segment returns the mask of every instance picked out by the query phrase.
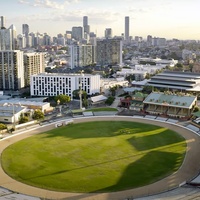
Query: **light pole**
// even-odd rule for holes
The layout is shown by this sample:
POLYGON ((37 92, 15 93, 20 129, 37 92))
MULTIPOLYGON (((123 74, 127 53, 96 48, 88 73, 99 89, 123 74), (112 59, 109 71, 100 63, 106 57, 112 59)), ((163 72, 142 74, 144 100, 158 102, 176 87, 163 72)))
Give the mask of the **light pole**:
POLYGON ((79 91, 80 105, 80 110, 82 110, 82 82, 84 74, 83 75, 83 70, 81 70, 81 73, 79 87, 79 91))
POLYGON ((62 105, 60 105, 60 100, 58 98, 57 103, 57 104, 59 108, 60 115, 62 115, 61 108, 62 110, 62 105))
POLYGON ((15 112, 14 105, 15 104, 11 103, 12 107, 13 121, 13 128, 15 131, 15 121, 16 123, 15 116, 15 112))

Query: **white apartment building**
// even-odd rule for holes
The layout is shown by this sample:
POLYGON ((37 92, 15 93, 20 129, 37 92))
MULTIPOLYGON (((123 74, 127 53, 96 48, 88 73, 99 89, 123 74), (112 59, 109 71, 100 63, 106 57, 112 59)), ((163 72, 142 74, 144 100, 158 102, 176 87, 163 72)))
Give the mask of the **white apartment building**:
POLYGON ((73 91, 81 88, 83 90, 87 92, 87 94, 91 95, 100 92, 100 76, 98 75, 82 74, 59 74, 41 73, 43 74, 33 75, 32 74, 31 79, 30 90, 31 96, 56 96, 62 94, 69 95, 72 99, 73 97, 73 91))
POLYGON ((97 65, 102 65, 100 66, 107 65, 115 65, 117 64, 122 65, 122 38, 107 38, 105 39, 101 39, 97 40, 96 55, 97 53, 97 65))
POLYGON ((24 87, 24 67, 23 52, 18 50, 9 50, 5 51, 0 51, 0 90, 18 90, 24 87))
POLYGON ((45 70, 45 60, 44 53, 38 53, 35 52, 31 53, 25 53, 24 56, 24 74, 25 86, 29 86, 30 84, 30 76, 33 75, 43 73, 45 70))
POLYGON ((95 61, 95 47, 92 45, 71 45, 70 48, 70 63, 71 69, 72 69, 76 67, 82 67, 90 65, 94 63, 95 61))

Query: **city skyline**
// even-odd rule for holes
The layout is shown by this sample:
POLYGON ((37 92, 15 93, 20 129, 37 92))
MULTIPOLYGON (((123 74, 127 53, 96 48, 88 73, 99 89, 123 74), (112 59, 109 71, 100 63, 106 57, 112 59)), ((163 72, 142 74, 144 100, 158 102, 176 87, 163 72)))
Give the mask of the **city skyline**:
POLYGON ((12 24, 16 26, 18 34, 22 33, 22 24, 28 24, 31 32, 35 32, 46 33, 52 36, 55 36, 59 33, 64 34, 67 30, 71 31, 73 26, 83 26, 83 16, 88 16, 88 25, 90 25, 90 31, 97 33, 97 37, 103 37, 106 28, 112 28, 113 36, 117 35, 118 36, 125 32, 124 27, 124 20, 125 16, 129 16, 130 19, 129 24, 130 28, 129 33, 130 36, 141 36, 145 38, 148 34, 157 37, 164 37, 168 39, 176 38, 179 39, 191 39, 200 40, 200 26, 198 20, 200 17, 200 12, 198 11, 200 4, 199 0, 194 0, 190 1, 184 0, 143 0, 139 1, 133 0, 126 0, 122 1, 118 0, 108 0, 105 4, 102 1, 82 0, 7 0, 0 6, 0 15, 6 18, 5 23, 6 29, 12 24))

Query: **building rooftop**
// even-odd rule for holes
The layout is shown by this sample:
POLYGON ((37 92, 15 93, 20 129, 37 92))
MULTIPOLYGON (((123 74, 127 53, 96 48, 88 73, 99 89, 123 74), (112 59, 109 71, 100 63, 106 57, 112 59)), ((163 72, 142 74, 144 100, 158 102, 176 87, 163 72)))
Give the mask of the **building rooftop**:
POLYGON ((196 73, 184 72, 166 71, 165 72, 158 74, 154 76, 148 81, 147 85, 163 88, 172 88, 176 89, 185 90, 200 91, 198 85, 200 85, 200 74, 196 73))
POLYGON ((77 74, 72 74, 58 73, 41 73, 36 75, 32 75, 33 77, 36 76, 68 76, 66 77, 73 76, 71 77, 77 76, 88 77, 95 76, 97 75, 85 74, 79 74, 81 73, 77 74))
POLYGON ((49 104, 49 102, 44 102, 40 101, 42 102, 27 100, 21 99, 17 99, 13 98, 15 99, 4 100, 0 100, 0 105, 5 105, 5 104, 9 105, 10 103, 11 107, 13 103, 15 106, 19 106, 23 105, 24 106, 29 106, 27 105, 32 106, 30 105, 35 106, 43 106, 47 104, 49 104))
POLYGON ((158 92, 152 92, 151 94, 147 96, 145 100, 143 101, 144 103, 162 105, 160 104, 173 107, 190 108, 197 99, 197 97, 195 96, 187 96, 182 94, 178 95, 174 94, 166 94, 158 92))

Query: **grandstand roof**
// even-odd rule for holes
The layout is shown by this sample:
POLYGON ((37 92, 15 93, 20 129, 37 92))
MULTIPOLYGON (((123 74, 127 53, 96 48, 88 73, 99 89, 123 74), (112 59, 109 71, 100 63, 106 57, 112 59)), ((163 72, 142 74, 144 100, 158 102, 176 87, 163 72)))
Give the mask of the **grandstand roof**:
POLYGON ((183 90, 200 91, 200 86, 199 88, 200 82, 200 74, 196 73, 181 72, 169 71, 165 71, 154 76, 148 81, 147 85, 150 85, 156 87, 167 88, 171 88, 183 90))
POLYGON ((192 107, 194 103, 197 99, 197 97, 195 96, 187 96, 185 95, 167 94, 155 92, 152 92, 151 94, 147 96, 147 98, 142 102, 145 103, 159 105, 171 106, 172 107, 190 108, 192 107))

